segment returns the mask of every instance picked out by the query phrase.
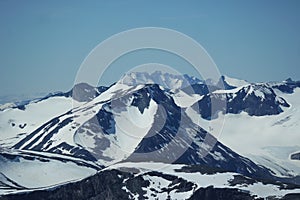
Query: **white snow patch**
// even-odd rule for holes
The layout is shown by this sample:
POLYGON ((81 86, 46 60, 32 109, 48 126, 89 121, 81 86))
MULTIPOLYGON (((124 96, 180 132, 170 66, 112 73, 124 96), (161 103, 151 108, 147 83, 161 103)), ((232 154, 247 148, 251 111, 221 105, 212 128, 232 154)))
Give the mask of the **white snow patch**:
POLYGON ((233 86, 238 87, 244 86, 249 84, 250 83, 244 80, 241 80, 233 78, 227 77, 229 76, 224 76, 225 78, 225 83, 226 81, 229 85, 233 86))
POLYGON ((185 108, 191 106, 195 103, 203 98, 204 97, 197 94, 193 94, 192 96, 187 94, 181 90, 178 91, 178 92, 173 95, 172 96, 176 104, 177 105, 183 108, 185 108))
POLYGON ((25 110, 21 110, 16 108, 12 109, 7 109, 3 111, 0 111, 0 145, 6 147, 12 146, 17 142, 24 138, 25 136, 33 131, 43 124, 51 119, 68 111, 72 109, 72 102, 73 102, 72 98, 60 97, 51 97, 51 98, 38 102, 33 102, 25 106, 25 110))

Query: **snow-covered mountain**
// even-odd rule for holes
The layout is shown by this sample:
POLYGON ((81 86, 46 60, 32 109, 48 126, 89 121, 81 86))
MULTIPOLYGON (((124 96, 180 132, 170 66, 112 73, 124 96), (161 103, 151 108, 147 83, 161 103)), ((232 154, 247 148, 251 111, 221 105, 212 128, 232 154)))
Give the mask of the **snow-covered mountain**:
POLYGON ((297 100, 300 90, 300 82, 289 80, 279 83, 250 83, 223 76, 215 83, 209 80, 202 81, 194 77, 167 74, 162 72, 148 73, 137 72, 125 75, 120 81, 109 87, 93 87, 83 83, 77 85, 69 92, 52 94, 43 98, 3 107, 0 113, 0 151, 0 191, 4 194, 26 191, 52 189, 64 183, 69 188, 107 173, 112 177, 116 169, 120 174, 114 179, 124 176, 120 187, 127 196, 134 199, 142 196, 163 197, 186 199, 203 193, 210 184, 217 188, 222 188, 221 192, 236 195, 247 195, 250 199, 255 195, 262 197, 276 195, 283 196, 291 192, 300 192, 296 189, 288 190, 300 186, 299 174, 300 170, 297 141, 300 135, 295 131, 299 129, 299 107, 297 100), (226 118, 221 136, 216 139, 211 123, 217 120, 222 115, 226 118), (153 163, 148 172, 130 178, 131 174, 144 169, 148 162, 153 163), (146 186, 130 188, 130 181, 142 183, 146 186), (122 169, 129 168, 135 171, 125 175, 122 169), (68 171, 64 176, 57 175, 50 179, 52 173, 62 173, 68 171), (172 170, 166 171, 162 169, 168 162, 172 170), (40 174, 38 179, 29 179, 36 172, 40 174), (189 170, 180 176, 180 168, 189 170), (212 112, 212 101, 218 107, 212 112), (68 183, 92 176, 77 183, 68 183), (152 169, 156 162, 161 168, 152 169), (196 176, 207 181, 194 180, 196 176), (209 178, 204 174, 211 171, 209 178))
POLYGON ((128 86, 121 84, 116 84, 98 97, 87 103, 73 109, 57 117, 53 118, 15 144, 13 148, 19 150, 53 153, 80 158, 85 160, 98 162, 101 165, 107 166, 123 160, 140 161, 172 162, 190 164, 205 164, 215 167, 223 168, 232 171, 239 169, 239 172, 247 175, 264 174, 268 177, 268 170, 261 167, 257 166, 249 160, 240 156, 217 141, 204 144, 205 137, 211 137, 211 140, 217 140, 211 136, 207 136, 209 133, 192 122, 188 116, 177 106, 169 93, 159 86, 155 84, 134 86, 128 86), (173 152, 175 150, 180 151, 182 147, 182 153, 173 152), (207 155, 201 157, 207 150, 207 155), (170 144, 171 140, 174 144, 170 144))
MULTIPOLYGON (((300 106, 299 102, 300 94, 300 81, 292 81, 291 79, 278 83, 254 83, 246 85, 229 90, 218 90, 204 96, 187 109, 188 114, 194 122, 202 126, 204 129, 209 130, 210 124, 217 119, 205 120, 211 117, 209 112, 204 112, 210 108, 209 102, 213 99, 215 101, 226 101, 227 106, 221 110, 224 115, 224 124, 222 133, 218 139, 231 148, 243 155, 250 158, 257 163, 261 164, 270 168, 279 176, 294 175, 299 175, 300 171, 300 167, 299 162, 292 161, 290 156, 299 151, 299 133, 300 106), (197 113, 193 107, 200 108, 197 113)), ((220 113, 216 113, 214 117, 218 117, 220 113)))

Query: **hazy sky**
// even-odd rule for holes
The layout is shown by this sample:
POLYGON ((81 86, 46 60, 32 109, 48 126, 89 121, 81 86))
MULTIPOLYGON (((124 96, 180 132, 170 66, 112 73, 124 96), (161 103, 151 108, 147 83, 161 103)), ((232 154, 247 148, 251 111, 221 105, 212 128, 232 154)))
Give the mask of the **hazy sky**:
MULTIPOLYGON (((222 74, 252 81, 284 80, 289 77, 300 81, 300 1, 285 0, 229 1, 129 1, 62 1, 58 0, 38 1, 0 0, 0 64, 1 68, 0 79, 0 96, 11 94, 30 94, 38 92, 65 91, 72 87, 79 66, 90 51, 103 40, 116 33, 133 28, 149 26, 170 28, 181 32, 193 38, 205 48, 214 60, 222 74)), ((145 62, 170 62, 165 64, 183 66, 180 60, 173 59, 166 56, 160 61, 159 54, 151 52, 141 52, 136 60, 134 56, 121 59, 112 66, 106 77, 108 83, 121 75, 127 69, 120 66, 141 64, 145 62)), ((183 68, 179 70, 189 73, 189 69, 183 68)))

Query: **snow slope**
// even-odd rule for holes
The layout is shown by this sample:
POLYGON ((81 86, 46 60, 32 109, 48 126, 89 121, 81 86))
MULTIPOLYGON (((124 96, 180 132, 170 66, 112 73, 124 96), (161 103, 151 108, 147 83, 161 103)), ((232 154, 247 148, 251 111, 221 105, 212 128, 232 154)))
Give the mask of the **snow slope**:
MULTIPOLYGON (((196 185, 193 189, 211 186, 222 188, 235 188, 248 190, 253 194, 263 197, 273 194, 281 196, 291 191, 281 190, 276 186, 259 182, 253 184, 233 186, 228 183, 237 175, 244 174, 261 174, 268 171, 260 165, 270 168, 278 176, 295 176, 300 174, 300 162, 296 160, 290 160, 290 155, 300 150, 299 144, 300 116, 300 88, 295 88, 292 93, 285 93, 273 88, 272 84, 252 84, 227 77, 223 80, 231 86, 237 87, 226 90, 215 90, 209 95, 225 100, 233 108, 239 108, 233 113, 218 112, 219 117, 209 120, 202 118, 191 106, 203 100, 206 95, 188 94, 180 88, 189 83, 183 83, 180 77, 157 74, 158 78, 148 77, 143 74, 131 74, 125 82, 119 82, 97 95, 88 98, 89 102, 77 102, 68 97, 57 96, 27 104, 24 108, 13 108, 7 104, 0 113, 0 150, 13 147, 21 152, 35 153, 35 157, 15 156, 0 156, 0 188, 5 192, 19 191, 51 186, 81 179, 95 173, 95 168, 84 165, 80 165, 71 158, 107 166, 128 158, 136 151, 143 153, 153 151, 156 158, 162 155, 171 140, 182 147, 188 143, 187 151, 178 159, 175 151, 168 154, 164 159, 168 159, 175 155, 177 163, 194 164, 203 164, 238 172, 232 172, 212 174, 188 173, 175 171, 180 165, 167 166, 160 163, 130 163, 114 165, 107 169, 123 167, 137 167, 143 174, 145 169, 173 175, 189 181, 196 185), (272 111, 270 115, 262 113, 255 114, 250 116, 249 109, 260 110, 255 107, 260 104, 265 105, 272 111), (208 134, 205 130, 217 137, 223 144, 211 138, 212 142, 207 145, 203 142, 208 134), (137 81, 160 82, 164 82, 167 89, 156 85, 142 85, 137 81), (221 135, 215 134, 217 126, 222 128, 221 135), (39 153, 41 157, 48 155, 46 160, 37 158, 39 153), (35 180, 31 178, 34 172, 39 176, 35 180), (208 149, 205 159, 200 156, 208 149), (224 124, 219 120, 221 116, 225 119, 224 124), (251 158, 257 165, 246 158, 251 158), (186 137, 177 138, 181 134, 186 137), (246 103, 248 107, 242 107, 246 103)), ((147 188, 143 188, 149 196, 154 195, 152 188, 156 188, 161 198, 166 198, 167 193, 162 189, 170 187, 170 181, 163 177, 144 174, 143 178, 152 184, 147 188)), ((174 198, 190 197, 193 192, 188 191, 169 194, 174 198)), ((203 111, 210 106, 207 100, 199 110, 203 111)))
POLYGON ((67 160, 62 158, 42 157, 30 155, 19 155, 15 153, 0 153, 0 195, 3 194, 18 192, 26 190, 31 190, 44 188, 66 183, 72 181, 76 181, 96 173, 96 168, 89 167, 88 165, 80 164, 80 162, 75 162, 71 160, 67 160))
MULTIPOLYGON (((245 156, 251 158, 257 162, 268 166, 275 170, 278 175, 282 174, 289 175, 287 174, 300 175, 300 162, 290 160, 289 156, 292 152, 285 150, 289 147, 299 147, 300 136, 299 132, 300 128, 300 101, 299 103, 300 95, 300 88, 296 88, 293 94, 284 93, 278 90, 274 90, 277 95, 285 99, 290 106, 291 107, 282 107, 283 112, 277 115, 255 116, 250 116, 244 112, 237 114, 226 114, 224 119, 225 119, 222 131, 218 139, 226 145, 245 156), (274 147, 273 150, 277 147, 277 152, 285 152, 285 157, 279 156, 272 154, 267 150, 270 146, 274 147), (279 166, 275 168, 274 163, 279 166)), ((208 130, 212 129, 211 125, 214 120, 210 121, 201 118, 200 119, 195 111, 189 108, 187 112, 194 122, 208 130)))
POLYGON ((25 111, 17 108, 9 108, 4 110, 0 112, 0 146, 5 147, 10 147, 14 145, 18 141, 36 129, 44 123, 55 117, 64 113, 71 109, 73 101, 72 98, 62 97, 53 97, 48 99, 36 102, 33 102, 25 106, 25 111))
POLYGON ((224 76, 224 81, 230 85, 232 86, 239 87, 244 86, 249 84, 249 82, 247 82, 247 81, 234 78, 228 77, 229 76, 224 76))

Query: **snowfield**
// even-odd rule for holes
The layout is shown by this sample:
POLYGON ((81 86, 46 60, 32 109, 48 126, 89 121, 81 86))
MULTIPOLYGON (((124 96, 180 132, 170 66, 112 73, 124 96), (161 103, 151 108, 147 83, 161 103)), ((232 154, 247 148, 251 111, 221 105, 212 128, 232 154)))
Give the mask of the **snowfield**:
POLYGON ((72 98, 62 97, 53 97, 48 99, 36 102, 33 102, 25 106, 25 110, 18 109, 8 108, 0 112, 0 146, 5 147, 10 147, 14 145, 18 141, 36 129, 44 123, 55 117, 64 113, 72 109, 72 104, 73 102, 72 98))
MULTIPOLYGON (((206 120, 200 117, 196 111, 188 107, 186 111, 194 123, 213 133, 221 142, 235 151, 245 156, 250 158, 254 161, 270 168, 279 176, 300 175, 300 161, 290 160, 290 154, 300 150, 300 136, 299 132, 300 128, 300 88, 296 88, 292 94, 284 93, 278 90, 274 90, 278 96, 282 97, 289 103, 290 107, 286 108, 282 106, 283 112, 277 115, 255 116, 251 116, 244 112, 237 114, 228 114, 224 115, 220 113, 218 118, 211 120, 206 120), (274 152, 276 148, 276 153, 273 153, 269 150, 271 147, 274 152)), ((242 88, 237 88, 232 90, 234 91, 238 91, 242 88)), ((224 93, 221 91, 216 91, 216 93, 224 93)), ((231 90, 227 90, 227 92, 233 92, 231 90)))
POLYGON ((3 194, 40 189, 47 188, 55 186, 69 182, 74 182, 92 175, 96 173, 97 170, 71 161, 47 158, 43 158, 28 156, 13 156, 13 154, 8 157, 0 154, 0 195, 3 194), (12 157, 10 156, 16 157, 13 159, 8 159, 12 157))

